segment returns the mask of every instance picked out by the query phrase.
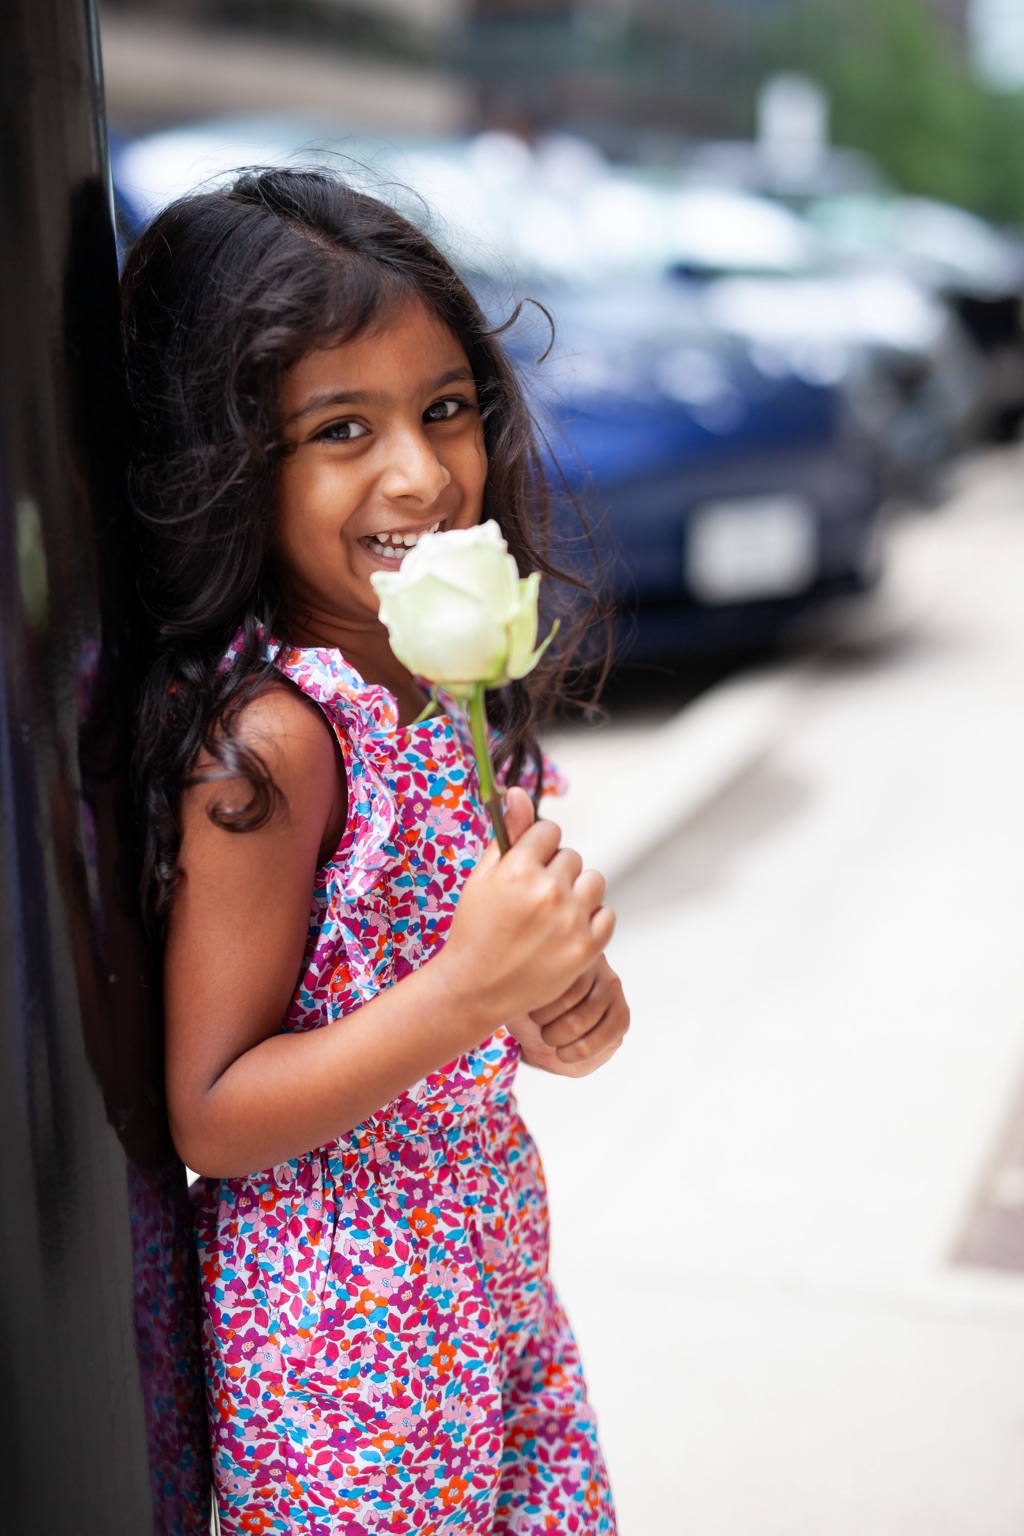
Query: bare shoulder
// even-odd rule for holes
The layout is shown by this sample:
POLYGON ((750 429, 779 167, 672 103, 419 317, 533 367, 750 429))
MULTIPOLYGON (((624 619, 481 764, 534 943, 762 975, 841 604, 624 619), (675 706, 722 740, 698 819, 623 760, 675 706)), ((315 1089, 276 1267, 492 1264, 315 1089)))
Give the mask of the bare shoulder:
POLYGON ((304 764, 330 770, 335 763, 335 747, 331 730, 325 715, 318 705, 287 681, 283 679, 269 685, 232 717, 231 726, 233 732, 246 746, 260 755, 269 771, 291 772, 304 764))
POLYGON ((280 809, 287 817, 299 809, 326 820, 338 793, 339 759, 331 729, 320 707, 284 679, 270 684, 221 724, 216 735, 226 751, 220 761, 207 753, 197 761, 193 783, 199 802, 232 798, 231 784, 245 784, 245 772, 231 772, 238 747, 253 753, 277 789, 280 809))

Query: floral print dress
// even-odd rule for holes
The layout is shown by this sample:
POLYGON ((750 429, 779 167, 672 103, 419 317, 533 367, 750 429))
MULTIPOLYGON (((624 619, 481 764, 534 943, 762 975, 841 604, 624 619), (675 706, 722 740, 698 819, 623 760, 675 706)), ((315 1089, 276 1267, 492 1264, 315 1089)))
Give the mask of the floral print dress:
MULTIPOLYGON (((549 1278, 546 1192, 538 1156, 511 1094, 519 1046, 503 1027, 474 1050, 421 1081, 354 1130, 307 1154, 248 1177, 197 1182, 196 1218, 204 1304, 204 1353, 221 1532, 419 1536, 615 1532, 611 1497, 574 1340, 549 1278)), ((348 785, 348 822, 337 853, 317 874, 302 974, 283 1027, 296 1032, 331 1025, 430 959, 444 943, 459 892, 488 839, 471 750, 456 719, 445 714, 403 729, 390 693, 364 683, 335 649, 300 648, 276 654, 281 672, 324 709, 342 750, 348 785)))

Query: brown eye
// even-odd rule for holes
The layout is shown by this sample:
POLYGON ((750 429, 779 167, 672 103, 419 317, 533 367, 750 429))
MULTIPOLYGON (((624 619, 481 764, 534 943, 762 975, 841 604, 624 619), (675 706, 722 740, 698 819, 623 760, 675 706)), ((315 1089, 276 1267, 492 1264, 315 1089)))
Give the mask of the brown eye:
POLYGON ((316 433, 316 439, 331 442, 347 442, 368 434, 368 428, 353 420, 346 420, 331 423, 316 433))
POLYGON ((433 422, 448 420, 455 416, 468 405, 467 401, 457 397, 449 397, 432 404, 424 413, 424 419, 433 422))

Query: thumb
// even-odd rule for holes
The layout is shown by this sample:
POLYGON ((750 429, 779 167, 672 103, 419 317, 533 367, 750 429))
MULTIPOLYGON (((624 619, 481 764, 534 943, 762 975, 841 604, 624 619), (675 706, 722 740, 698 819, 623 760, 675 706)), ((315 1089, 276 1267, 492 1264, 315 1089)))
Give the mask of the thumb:
POLYGON ((510 842, 513 846, 536 819, 536 813, 532 800, 525 790, 519 787, 512 787, 505 794, 505 820, 510 842))

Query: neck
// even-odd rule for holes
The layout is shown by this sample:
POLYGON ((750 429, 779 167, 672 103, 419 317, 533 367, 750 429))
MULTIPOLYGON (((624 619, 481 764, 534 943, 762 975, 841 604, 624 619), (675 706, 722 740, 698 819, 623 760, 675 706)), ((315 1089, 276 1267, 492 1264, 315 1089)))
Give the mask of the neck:
POLYGON ((400 722, 405 724, 416 718, 425 706, 426 695, 391 649, 386 629, 379 620, 349 621, 332 614, 303 613, 290 628, 290 637, 295 644, 337 649, 366 682, 384 687, 394 695, 398 704, 400 722))

